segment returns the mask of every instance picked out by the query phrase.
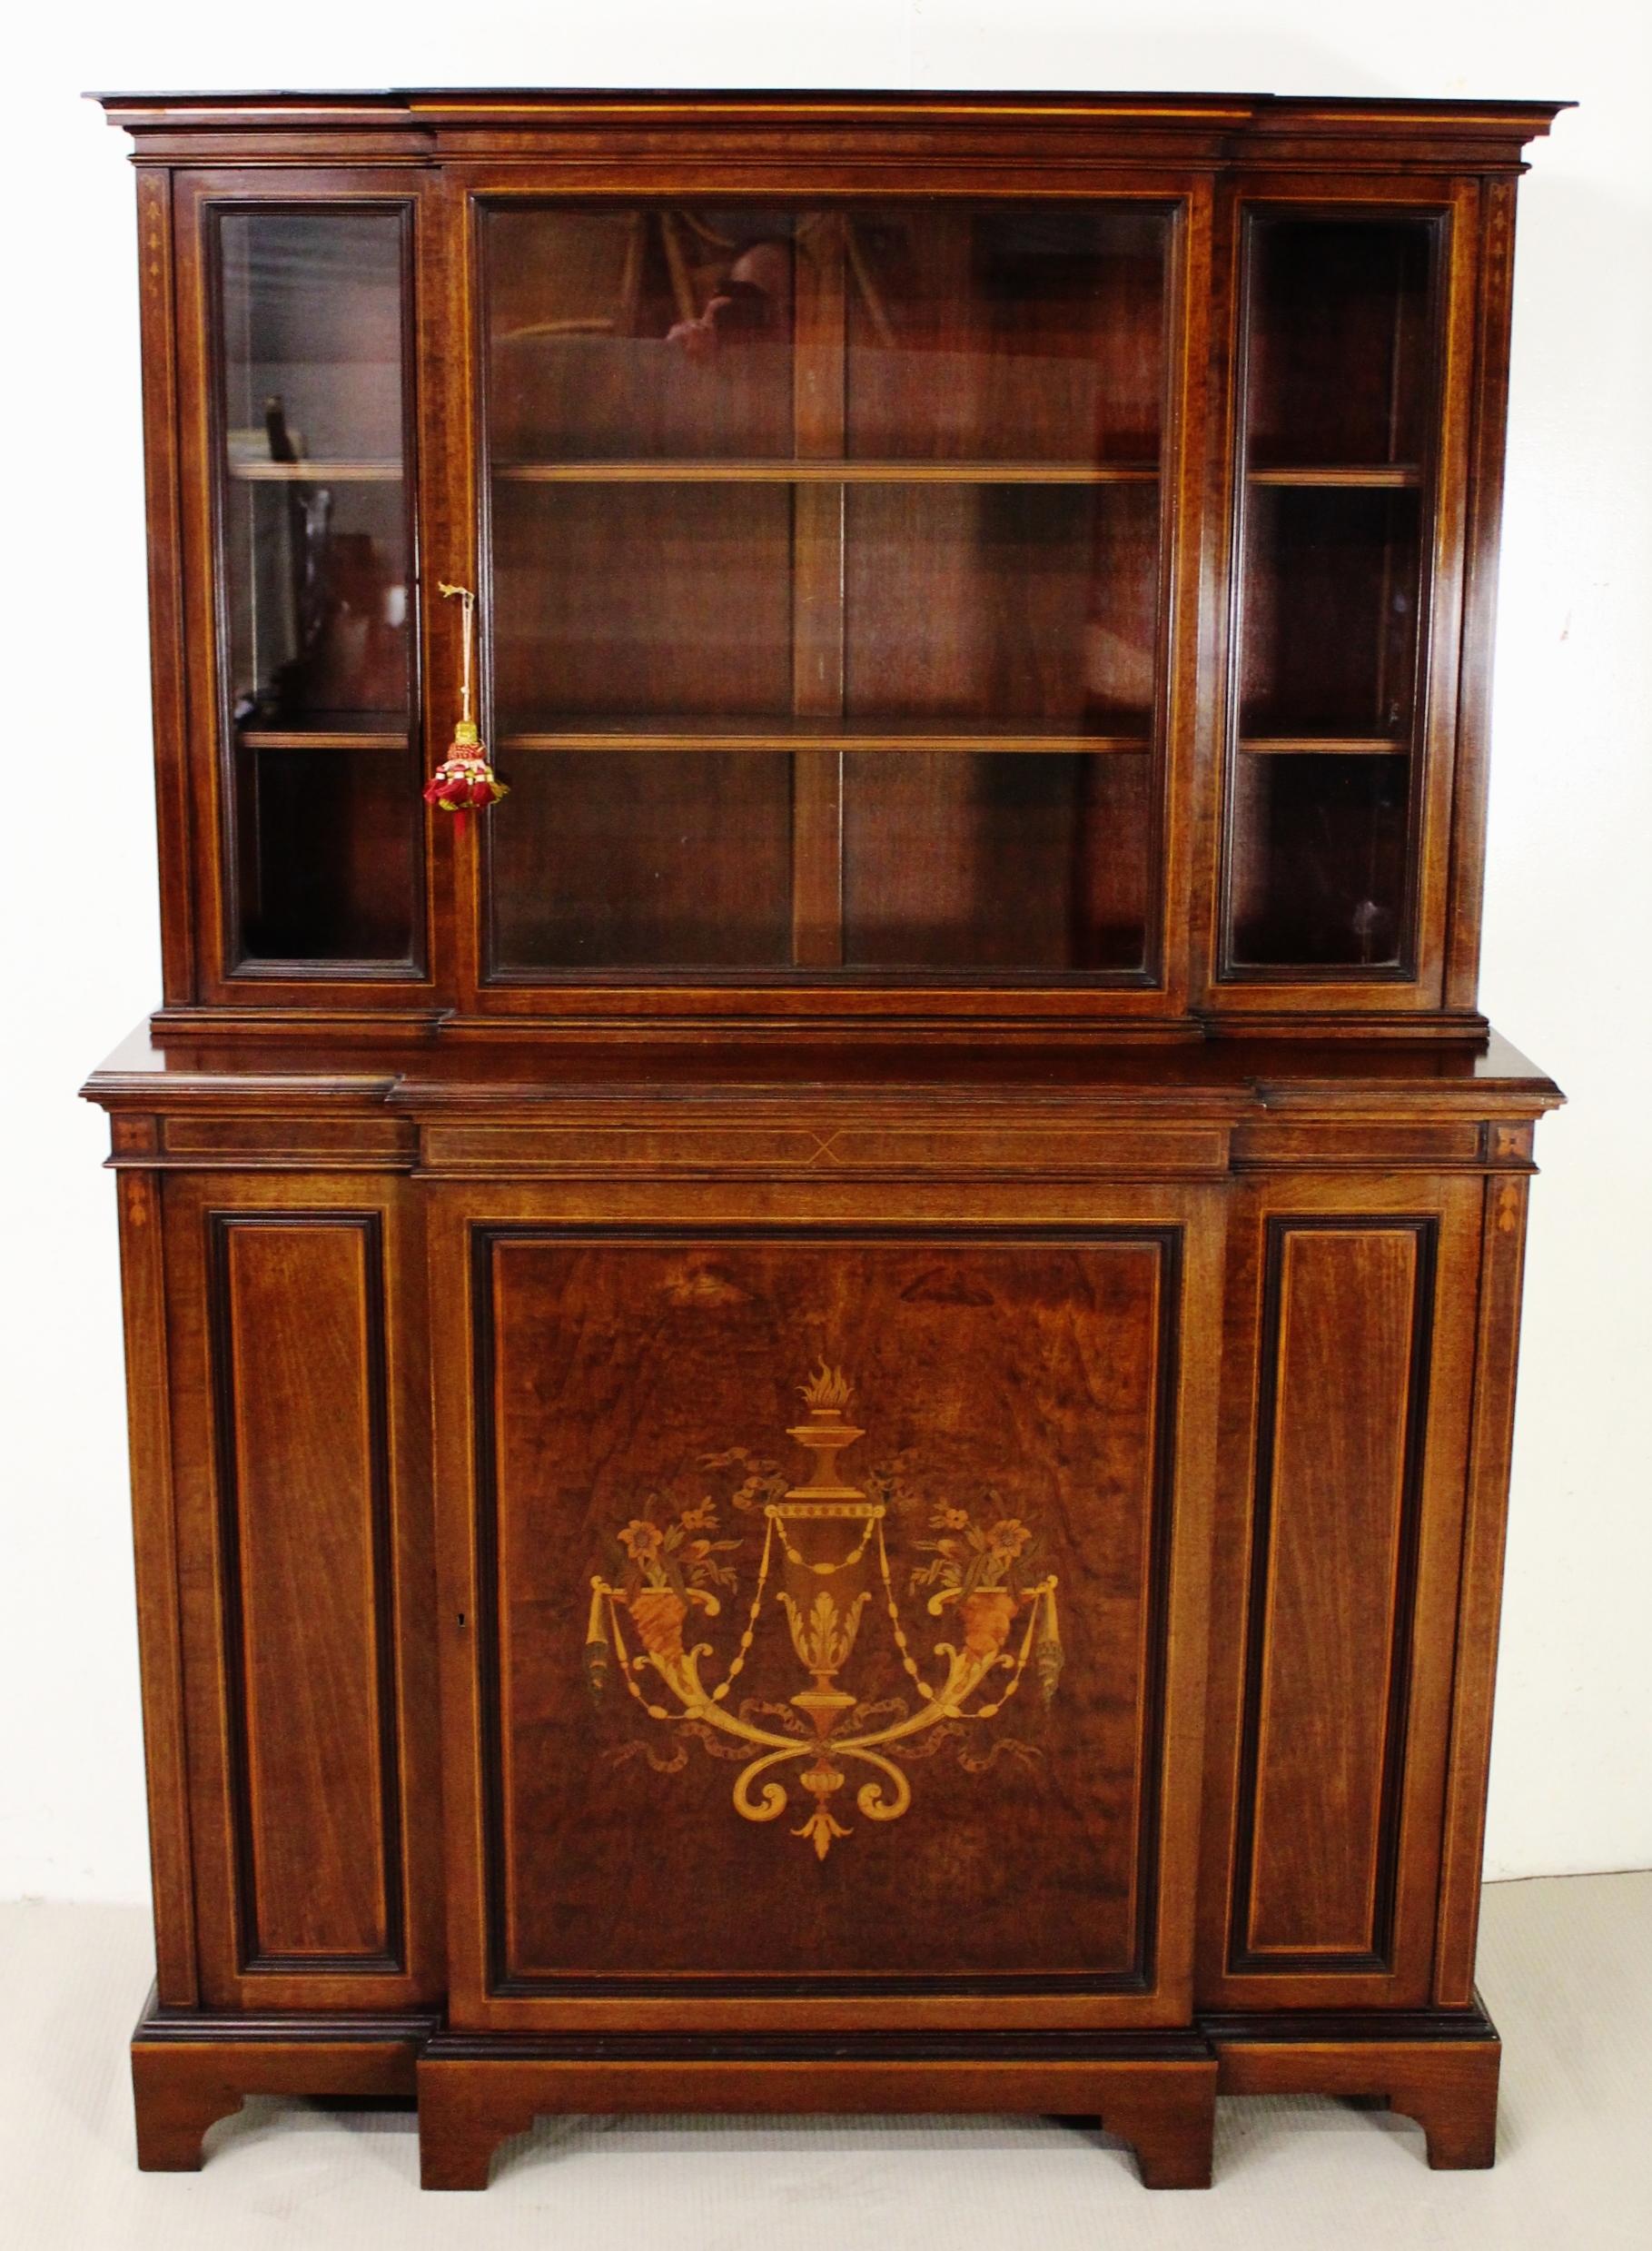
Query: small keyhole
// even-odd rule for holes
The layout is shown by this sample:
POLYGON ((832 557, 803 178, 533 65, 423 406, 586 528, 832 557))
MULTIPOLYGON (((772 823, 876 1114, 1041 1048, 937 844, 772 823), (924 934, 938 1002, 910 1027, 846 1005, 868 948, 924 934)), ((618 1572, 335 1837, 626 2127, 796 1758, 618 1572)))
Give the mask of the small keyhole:
POLYGON ((457 1622, 459 1629, 463 1630, 466 1625, 466 1615, 463 1611, 457 1614, 457 1622))

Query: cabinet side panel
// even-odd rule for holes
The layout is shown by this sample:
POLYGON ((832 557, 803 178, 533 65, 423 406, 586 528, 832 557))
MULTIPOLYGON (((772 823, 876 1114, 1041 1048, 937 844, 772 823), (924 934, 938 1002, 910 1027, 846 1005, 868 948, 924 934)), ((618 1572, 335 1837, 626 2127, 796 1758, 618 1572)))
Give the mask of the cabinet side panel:
POLYGON ((1241 1790, 1250 1849, 1240 1855, 1235 1941, 1253 1959, 1287 1955, 1384 1957, 1391 1921, 1399 1728, 1405 1700, 1404 1656, 1416 1562, 1417 1478, 1431 1277, 1431 1230, 1401 1222, 1345 1226, 1278 1219, 1270 1227, 1263 1321, 1263 1384, 1245 1746, 1249 1787, 1241 1790))
POLYGON ((1487 818, 1490 679, 1493 658, 1511 328, 1516 186, 1513 181, 1487 180, 1482 187, 1476 381, 1465 539, 1463 616, 1446 966, 1446 1005, 1470 1008, 1477 1005, 1487 818))
POLYGON ((173 1482, 169 1413, 170 1373, 165 1354, 165 1264, 159 1186, 155 1174, 134 1170, 119 1175, 122 1270, 138 1621, 155 1939, 157 1998, 163 2006, 193 2006, 198 1998, 173 1482))
POLYGON ((1434 2000, 1443 2007, 1468 2007, 1474 1998, 1474 1976, 1513 1427, 1528 1192, 1526 1178, 1507 1176, 1488 1181, 1464 1544, 1455 1659, 1452 1729, 1448 1772, 1434 2000))
POLYGON ((186 670, 183 640, 182 566, 171 170, 140 165, 137 177, 143 431, 153 715, 156 778, 163 995, 173 1005, 197 997, 187 747, 186 670))
POLYGON ((232 1738, 236 1766, 244 1950, 250 1965, 343 1963, 400 1956, 400 1899, 389 1875, 398 1860, 387 1611, 388 1468, 385 1435, 381 1244, 376 1214, 218 1217, 213 1263, 232 1738))

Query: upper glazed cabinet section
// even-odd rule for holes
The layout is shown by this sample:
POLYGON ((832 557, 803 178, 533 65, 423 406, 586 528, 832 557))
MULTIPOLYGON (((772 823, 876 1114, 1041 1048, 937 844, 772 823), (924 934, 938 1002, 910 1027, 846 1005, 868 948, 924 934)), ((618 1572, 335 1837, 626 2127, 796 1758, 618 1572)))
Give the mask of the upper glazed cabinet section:
POLYGON ((1044 101, 383 97, 110 104, 137 135, 156 256, 144 260, 170 1001, 191 1005, 803 1021, 864 1015, 1024 1020, 1471 1018, 1513 174, 1548 107, 1044 101), (420 792, 461 717, 466 685, 506 798, 465 823, 426 809, 420 792), (474 662, 438 580, 477 593, 474 662))

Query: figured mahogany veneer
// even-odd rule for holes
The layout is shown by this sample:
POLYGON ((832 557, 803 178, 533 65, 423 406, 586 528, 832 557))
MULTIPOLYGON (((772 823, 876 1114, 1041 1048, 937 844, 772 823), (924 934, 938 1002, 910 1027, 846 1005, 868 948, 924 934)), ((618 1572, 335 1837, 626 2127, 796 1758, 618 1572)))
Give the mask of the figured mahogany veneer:
POLYGON ((107 97, 137 147, 165 1005, 85 1089, 108 1110, 120 1206, 157 1978, 132 2048, 141 2166, 183 2170, 250 2092, 418 2100, 424 2185, 480 2189, 500 2144, 557 2110, 1038 2109, 1104 2124, 1155 2187, 1208 2185, 1215 2095, 1309 2090, 1378 2098, 1423 2126, 1431 2165, 1491 2162, 1499 2047, 1472 1978, 1532 1127, 1559 1094, 1476 1013, 1489 669, 1516 175, 1556 105, 1077 95, 490 94, 107 97), (512 793, 464 835, 418 794, 459 717, 459 640, 441 580, 481 590, 478 712, 512 793))

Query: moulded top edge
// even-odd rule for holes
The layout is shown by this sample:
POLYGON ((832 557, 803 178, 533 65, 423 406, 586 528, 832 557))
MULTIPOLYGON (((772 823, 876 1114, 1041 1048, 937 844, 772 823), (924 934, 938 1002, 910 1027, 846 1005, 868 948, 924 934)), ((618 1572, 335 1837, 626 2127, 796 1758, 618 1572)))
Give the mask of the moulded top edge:
POLYGON ((603 1052, 521 1040, 489 1049, 411 1041, 398 1049, 319 1038, 304 1044, 163 1036, 145 1020, 107 1057, 80 1092, 106 1108, 223 1103, 269 1106, 431 1108, 490 1111, 620 1099, 669 1106, 796 1100, 1035 1106, 1236 1116, 1247 1111, 1371 1109, 1395 1103, 1416 1111, 1540 1113, 1564 1099, 1555 1083, 1494 1030, 1478 1042, 1199 1042, 1192 1046, 933 1053, 919 1047, 890 1058, 865 1050, 767 1048, 753 1042, 678 1049, 644 1042, 603 1052))
POLYGON ((1569 101, 1483 100, 1064 90, 518 88, 96 92, 91 94, 116 124, 134 130, 216 124, 333 127, 371 123, 498 124, 509 119, 530 124, 569 113, 608 122, 657 111, 716 111, 731 118, 759 118, 767 111, 837 122, 855 115, 896 113, 935 123, 1035 115, 1095 122, 1114 118, 1174 125, 1286 127, 1321 118, 1327 124, 1410 131, 1433 124, 1531 137, 1543 134, 1569 101))

